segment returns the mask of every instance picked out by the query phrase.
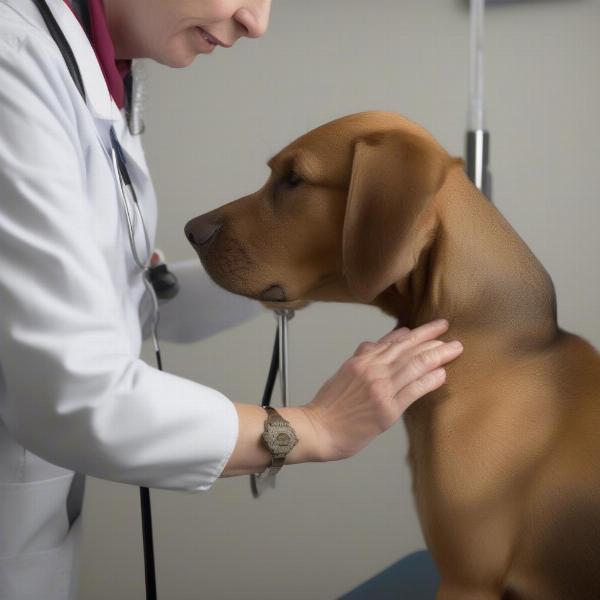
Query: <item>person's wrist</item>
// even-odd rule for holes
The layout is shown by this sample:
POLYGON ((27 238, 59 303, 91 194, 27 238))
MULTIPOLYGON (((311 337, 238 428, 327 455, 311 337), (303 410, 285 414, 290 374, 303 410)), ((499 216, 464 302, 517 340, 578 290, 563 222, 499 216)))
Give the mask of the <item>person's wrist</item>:
POLYGON ((284 464, 297 464, 307 462, 319 462, 323 460, 320 451, 319 436, 314 423, 308 412, 304 406, 298 407, 274 407, 281 416, 288 421, 294 429, 298 438, 298 443, 287 456, 284 464))

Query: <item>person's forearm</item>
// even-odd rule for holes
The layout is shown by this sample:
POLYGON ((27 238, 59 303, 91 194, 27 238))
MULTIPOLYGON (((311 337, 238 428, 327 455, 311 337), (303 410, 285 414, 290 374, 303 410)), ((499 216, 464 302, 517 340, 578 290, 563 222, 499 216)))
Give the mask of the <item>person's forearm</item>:
MULTIPOLYGON (((265 410, 259 406, 250 404, 234 403, 239 417, 239 434, 235 448, 220 477, 228 477, 263 472, 271 463, 271 455, 261 439, 267 414, 265 410)), ((298 438, 298 443, 287 456, 285 464, 291 464, 318 461, 316 433, 305 411, 300 407, 289 407, 285 408, 277 406, 276 410, 293 426, 298 438)))

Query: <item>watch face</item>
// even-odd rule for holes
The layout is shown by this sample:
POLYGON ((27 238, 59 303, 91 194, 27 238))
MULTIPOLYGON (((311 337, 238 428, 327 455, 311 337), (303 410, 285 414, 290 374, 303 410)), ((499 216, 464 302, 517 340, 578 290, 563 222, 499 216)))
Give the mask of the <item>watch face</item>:
POLYGON ((263 438, 273 453, 278 454, 286 454, 291 451, 298 441, 293 431, 288 426, 270 426, 267 432, 263 433, 263 438))
POLYGON ((291 439, 289 434, 284 432, 283 432, 276 434, 275 440, 278 446, 285 446, 289 445, 291 439))

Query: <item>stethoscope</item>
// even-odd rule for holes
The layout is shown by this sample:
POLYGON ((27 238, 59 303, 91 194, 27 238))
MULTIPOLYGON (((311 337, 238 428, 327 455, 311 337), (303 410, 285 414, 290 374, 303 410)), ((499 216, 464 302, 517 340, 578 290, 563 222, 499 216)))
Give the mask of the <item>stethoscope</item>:
MULTIPOLYGON (((151 266, 152 247, 133 183, 127 169, 127 159, 112 125, 109 132, 110 142, 110 159, 118 187, 118 194, 126 221, 133 260, 142 273, 145 288, 152 301, 152 336, 158 370, 163 370, 158 334, 159 312, 158 299, 169 299, 176 295, 179 288, 175 277, 164 264, 151 266), (144 243, 144 258, 138 251, 135 234, 138 221, 141 226, 144 243)), ((261 403, 262 407, 270 405, 276 374, 280 372, 282 406, 287 406, 289 398, 288 381, 288 321, 295 314, 289 309, 280 309, 275 311, 277 330, 267 381, 261 403)), ((148 487, 140 487, 146 594, 147 600, 157 599, 150 496, 148 487)), ((33 0, 62 56, 72 79, 85 103, 86 95, 82 77, 72 50, 56 21, 45 0, 33 0)), ((267 487, 275 485, 275 477, 263 478, 259 475, 250 475, 251 490, 254 497, 259 497, 267 487)), ((144 130, 128 98, 128 126, 132 135, 139 134, 144 130)), ((83 1, 82 6, 86 20, 87 3, 83 1)), ((132 87, 125 85, 130 96, 132 87)))

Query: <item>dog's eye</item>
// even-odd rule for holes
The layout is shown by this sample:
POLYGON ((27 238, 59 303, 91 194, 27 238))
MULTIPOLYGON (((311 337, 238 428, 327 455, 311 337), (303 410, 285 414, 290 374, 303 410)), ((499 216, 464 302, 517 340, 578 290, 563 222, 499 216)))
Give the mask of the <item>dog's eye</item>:
POLYGON ((294 171, 291 171, 283 178, 281 183, 287 187, 292 188, 299 186, 303 181, 301 177, 294 171))

